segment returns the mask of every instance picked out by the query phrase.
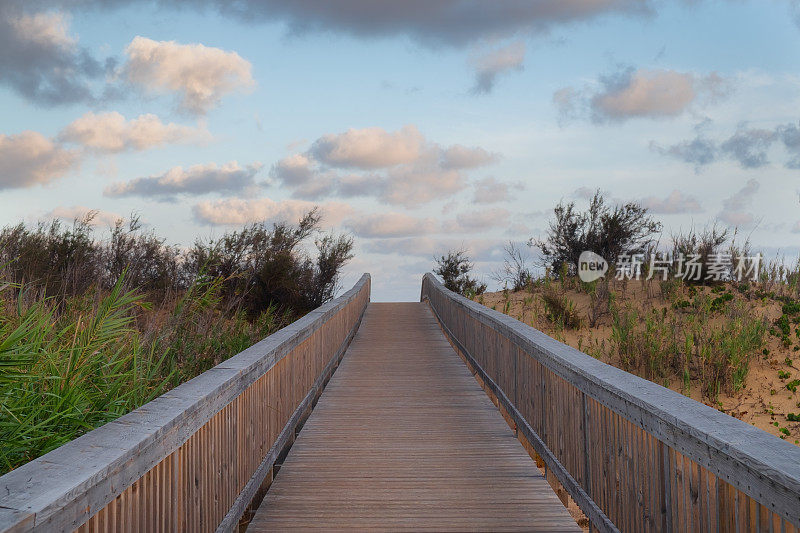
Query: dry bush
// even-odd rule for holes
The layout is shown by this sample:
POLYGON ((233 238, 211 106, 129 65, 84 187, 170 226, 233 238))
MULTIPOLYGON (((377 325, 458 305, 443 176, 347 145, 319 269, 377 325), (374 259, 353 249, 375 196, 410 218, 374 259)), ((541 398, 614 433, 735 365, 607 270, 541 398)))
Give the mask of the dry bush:
POLYGON ((498 270, 492 273, 492 278, 500 284, 509 289, 515 292, 523 290, 530 287, 533 282, 533 275, 528 265, 528 258, 518 246, 514 242, 509 242, 504 248, 504 261, 502 267, 498 270))
POLYGON ((610 312, 610 306, 612 297, 608 281, 604 279, 601 279, 584 285, 590 296, 590 304, 588 316, 590 327, 596 327, 602 317, 610 312))
POLYGON ((543 289, 541 295, 544 306, 545 314, 549 320, 558 326, 574 329, 579 329, 582 324, 581 318, 575 302, 570 299, 552 286, 548 286, 543 289))
MULTIPOLYGON (((723 252, 723 248, 728 239, 728 230, 719 228, 715 225, 704 229, 700 232, 692 229, 685 233, 680 233, 672 237, 673 244, 672 257, 672 263, 670 275, 673 277, 686 270, 688 266, 678 264, 679 258, 683 257, 685 262, 694 257, 699 264, 696 275, 683 277, 684 281, 689 284, 709 284, 709 267, 713 257, 723 252)), ((731 275, 730 271, 725 275, 731 275)))

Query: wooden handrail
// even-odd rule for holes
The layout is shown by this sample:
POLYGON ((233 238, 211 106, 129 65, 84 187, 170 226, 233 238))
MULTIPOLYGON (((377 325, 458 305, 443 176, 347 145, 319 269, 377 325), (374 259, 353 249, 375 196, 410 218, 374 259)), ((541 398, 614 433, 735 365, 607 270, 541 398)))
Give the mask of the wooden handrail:
POLYGON ((513 420, 519 431, 597 529, 604 531, 796 531, 800 526, 800 449, 757 428, 675 392, 601 362, 518 321, 447 290, 431 273, 422 279, 422 300, 428 301, 446 334, 513 420))
POLYGON ((370 297, 370 275, 364 274, 351 290, 213 368, 139 408, 0 477, 0 531, 183 531, 233 531, 282 450, 293 440, 295 429, 332 373, 356 331, 370 297))

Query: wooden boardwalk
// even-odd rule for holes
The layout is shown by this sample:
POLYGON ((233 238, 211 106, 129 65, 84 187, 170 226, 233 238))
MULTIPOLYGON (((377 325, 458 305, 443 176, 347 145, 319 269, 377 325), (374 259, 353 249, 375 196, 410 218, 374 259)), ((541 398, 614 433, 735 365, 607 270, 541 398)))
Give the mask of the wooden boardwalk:
POLYGON ((426 303, 372 303, 340 366, 325 389, 248 528, 255 532, 320 529, 328 530, 501 531, 580 531, 499 413, 446 340, 426 303))

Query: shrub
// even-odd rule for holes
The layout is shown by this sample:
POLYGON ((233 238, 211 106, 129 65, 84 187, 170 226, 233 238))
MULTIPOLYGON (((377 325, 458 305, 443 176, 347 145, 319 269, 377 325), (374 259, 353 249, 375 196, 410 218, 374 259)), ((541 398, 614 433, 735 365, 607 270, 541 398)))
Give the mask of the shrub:
MULTIPOLYGON (((722 248, 728 239, 728 230, 713 226, 697 233, 693 228, 686 233, 680 233, 672 237, 672 270, 674 275, 687 274, 683 278, 684 282, 691 284, 706 284, 709 273, 709 266, 712 258, 722 253, 722 248), (696 267, 690 267, 686 264, 691 258, 695 258, 696 267), (684 264, 677 264, 681 256, 684 260, 684 264)), ((730 277, 731 272, 729 268, 724 273, 723 279, 730 277)))
POLYGON ((116 282, 125 271, 126 286, 157 295, 164 295, 169 292, 186 288, 191 282, 182 268, 182 258, 178 247, 165 244, 166 240, 156 236, 153 232, 145 233, 141 231, 141 223, 138 215, 132 215, 127 225, 122 219, 116 221, 107 244, 99 244, 104 270, 104 285, 109 286, 116 282))
POLYGON ((680 290, 681 286, 681 280, 673 277, 668 277, 668 279, 660 281, 660 286, 662 295, 664 299, 668 301, 672 301, 678 294, 680 290))
POLYGON ((251 224, 240 230, 227 233, 217 240, 197 241, 187 254, 186 267, 189 277, 195 277, 202 273, 224 280, 221 292, 223 298, 232 305, 240 306, 254 317, 262 310, 274 305, 291 310, 300 315, 307 313, 332 298, 338 288, 340 270, 352 257, 353 239, 347 236, 326 235, 315 240, 316 257, 312 258, 303 249, 304 242, 319 231, 320 216, 315 209, 305 214, 295 226, 285 222, 251 224))
POLYGON ((661 230, 661 224, 652 219, 647 213, 647 209, 633 202, 610 207, 601 193, 597 191, 591 200, 588 210, 584 212, 577 211, 574 202, 568 204, 560 203, 554 210, 555 219, 550 222, 546 238, 542 240, 531 239, 528 244, 539 249, 546 266, 554 273, 559 274, 564 271, 569 275, 575 274, 579 257, 583 251, 593 251, 612 263, 622 254, 643 253, 652 240, 652 236, 661 230))
POLYGON ((775 324, 778 328, 783 337, 788 337, 790 333, 790 329, 791 327, 787 315, 783 314, 776 320, 775 324))
POLYGON ((783 304, 782 309, 783 314, 787 315, 791 315, 800 314, 800 301, 793 300, 789 300, 783 304))
POLYGON ((167 245, 153 234, 142 232, 139 218, 134 215, 127 225, 120 219, 115 224, 107 241, 95 240, 93 224, 95 212, 89 212, 84 218, 74 220, 71 227, 58 220, 41 222, 33 229, 21 224, 3 228, 0 232, 0 265, 4 265, 3 276, 13 283, 25 283, 29 289, 39 288, 45 296, 75 296, 83 294, 93 285, 110 291, 125 271, 126 285, 159 296, 171 291, 182 290, 190 283, 181 270, 181 259, 178 247, 167 245))
POLYGON ((39 223, 34 230, 22 224, 4 228, 0 233, 0 265, 4 265, 4 278, 13 283, 24 283, 30 290, 38 288, 44 297, 56 296, 63 297, 84 295, 92 286, 110 291, 125 271, 126 288, 134 287, 145 294, 147 300, 157 302, 186 290, 199 278, 205 276, 223 279, 219 296, 228 310, 244 309, 252 318, 271 306, 278 306, 302 315, 332 298, 338 289, 338 279, 342 268, 352 257, 353 239, 344 235, 320 235, 318 210, 314 209, 304 215, 298 223, 254 223, 238 231, 228 232, 218 239, 205 242, 198 240, 188 252, 182 253, 178 247, 169 245, 152 232, 144 232, 137 216, 132 216, 129 222, 117 221, 105 241, 94 238, 91 213, 68 226, 58 221, 39 223), (313 256, 305 252, 306 242, 313 236, 318 236, 314 242, 317 251, 313 256))
POLYGON ((486 284, 480 282, 469 275, 473 268, 473 264, 467 255, 465 250, 460 250, 454 251, 452 250, 436 259, 437 266, 434 271, 442 280, 444 285, 447 289, 462 295, 479 295, 486 291, 486 284))
POLYGON ((500 284, 511 289, 515 292, 523 290, 531 285, 533 280, 533 275, 527 264, 527 259, 525 255, 513 242, 509 242, 504 248, 504 259, 503 266, 492 274, 492 278, 500 284))
POLYGON ((711 302, 710 310, 717 312, 723 310, 726 304, 734 299, 733 294, 726 292, 713 299, 711 302))
POLYGON ((25 224, 21 223, 15 226, 6 226, 0 233, 0 265, 4 266, 5 279, 14 283, 26 283, 32 290, 34 284, 47 295, 75 295, 83 293, 94 284, 105 282, 103 268, 102 251, 92 238, 92 213, 75 221, 70 228, 57 220, 38 223, 35 229, 28 228, 25 224))
POLYGON ((607 280, 600 279, 585 285, 590 296, 589 319, 589 327, 596 327, 601 317, 609 312, 613 297, 607 280))

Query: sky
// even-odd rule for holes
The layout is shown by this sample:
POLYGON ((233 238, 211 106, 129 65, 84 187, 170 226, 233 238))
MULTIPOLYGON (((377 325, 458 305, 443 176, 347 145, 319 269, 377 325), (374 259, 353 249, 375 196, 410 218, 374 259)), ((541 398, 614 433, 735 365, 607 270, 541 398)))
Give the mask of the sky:
POLYGON ((68 222, 94 209, 99 232, 132 213, 169 242, 186 246, 257 221, 294 220, 318 205, 327 231, 352 233, 356 252, 341 281, 346 289, 364 272, 371 272, 375 301, 417 300, 422 275, 434 267, 434 255, 464 247, 473 259, 477 275, 494 287, 490 274, 502 263, 504 244, 543 237, 555 204, 574 201, 581 208, 597 188, 614 202, 638 201, 664 224, 664 236, 711 225, 734 228, 768 256, 796 256, 800 248, 800 2, 793 0, 506 0, 494 3, 475 0, 340 0, 177 0, 170 2, 103 0, 2 0, 0 16, 0 225, 59 218, 68 222))

